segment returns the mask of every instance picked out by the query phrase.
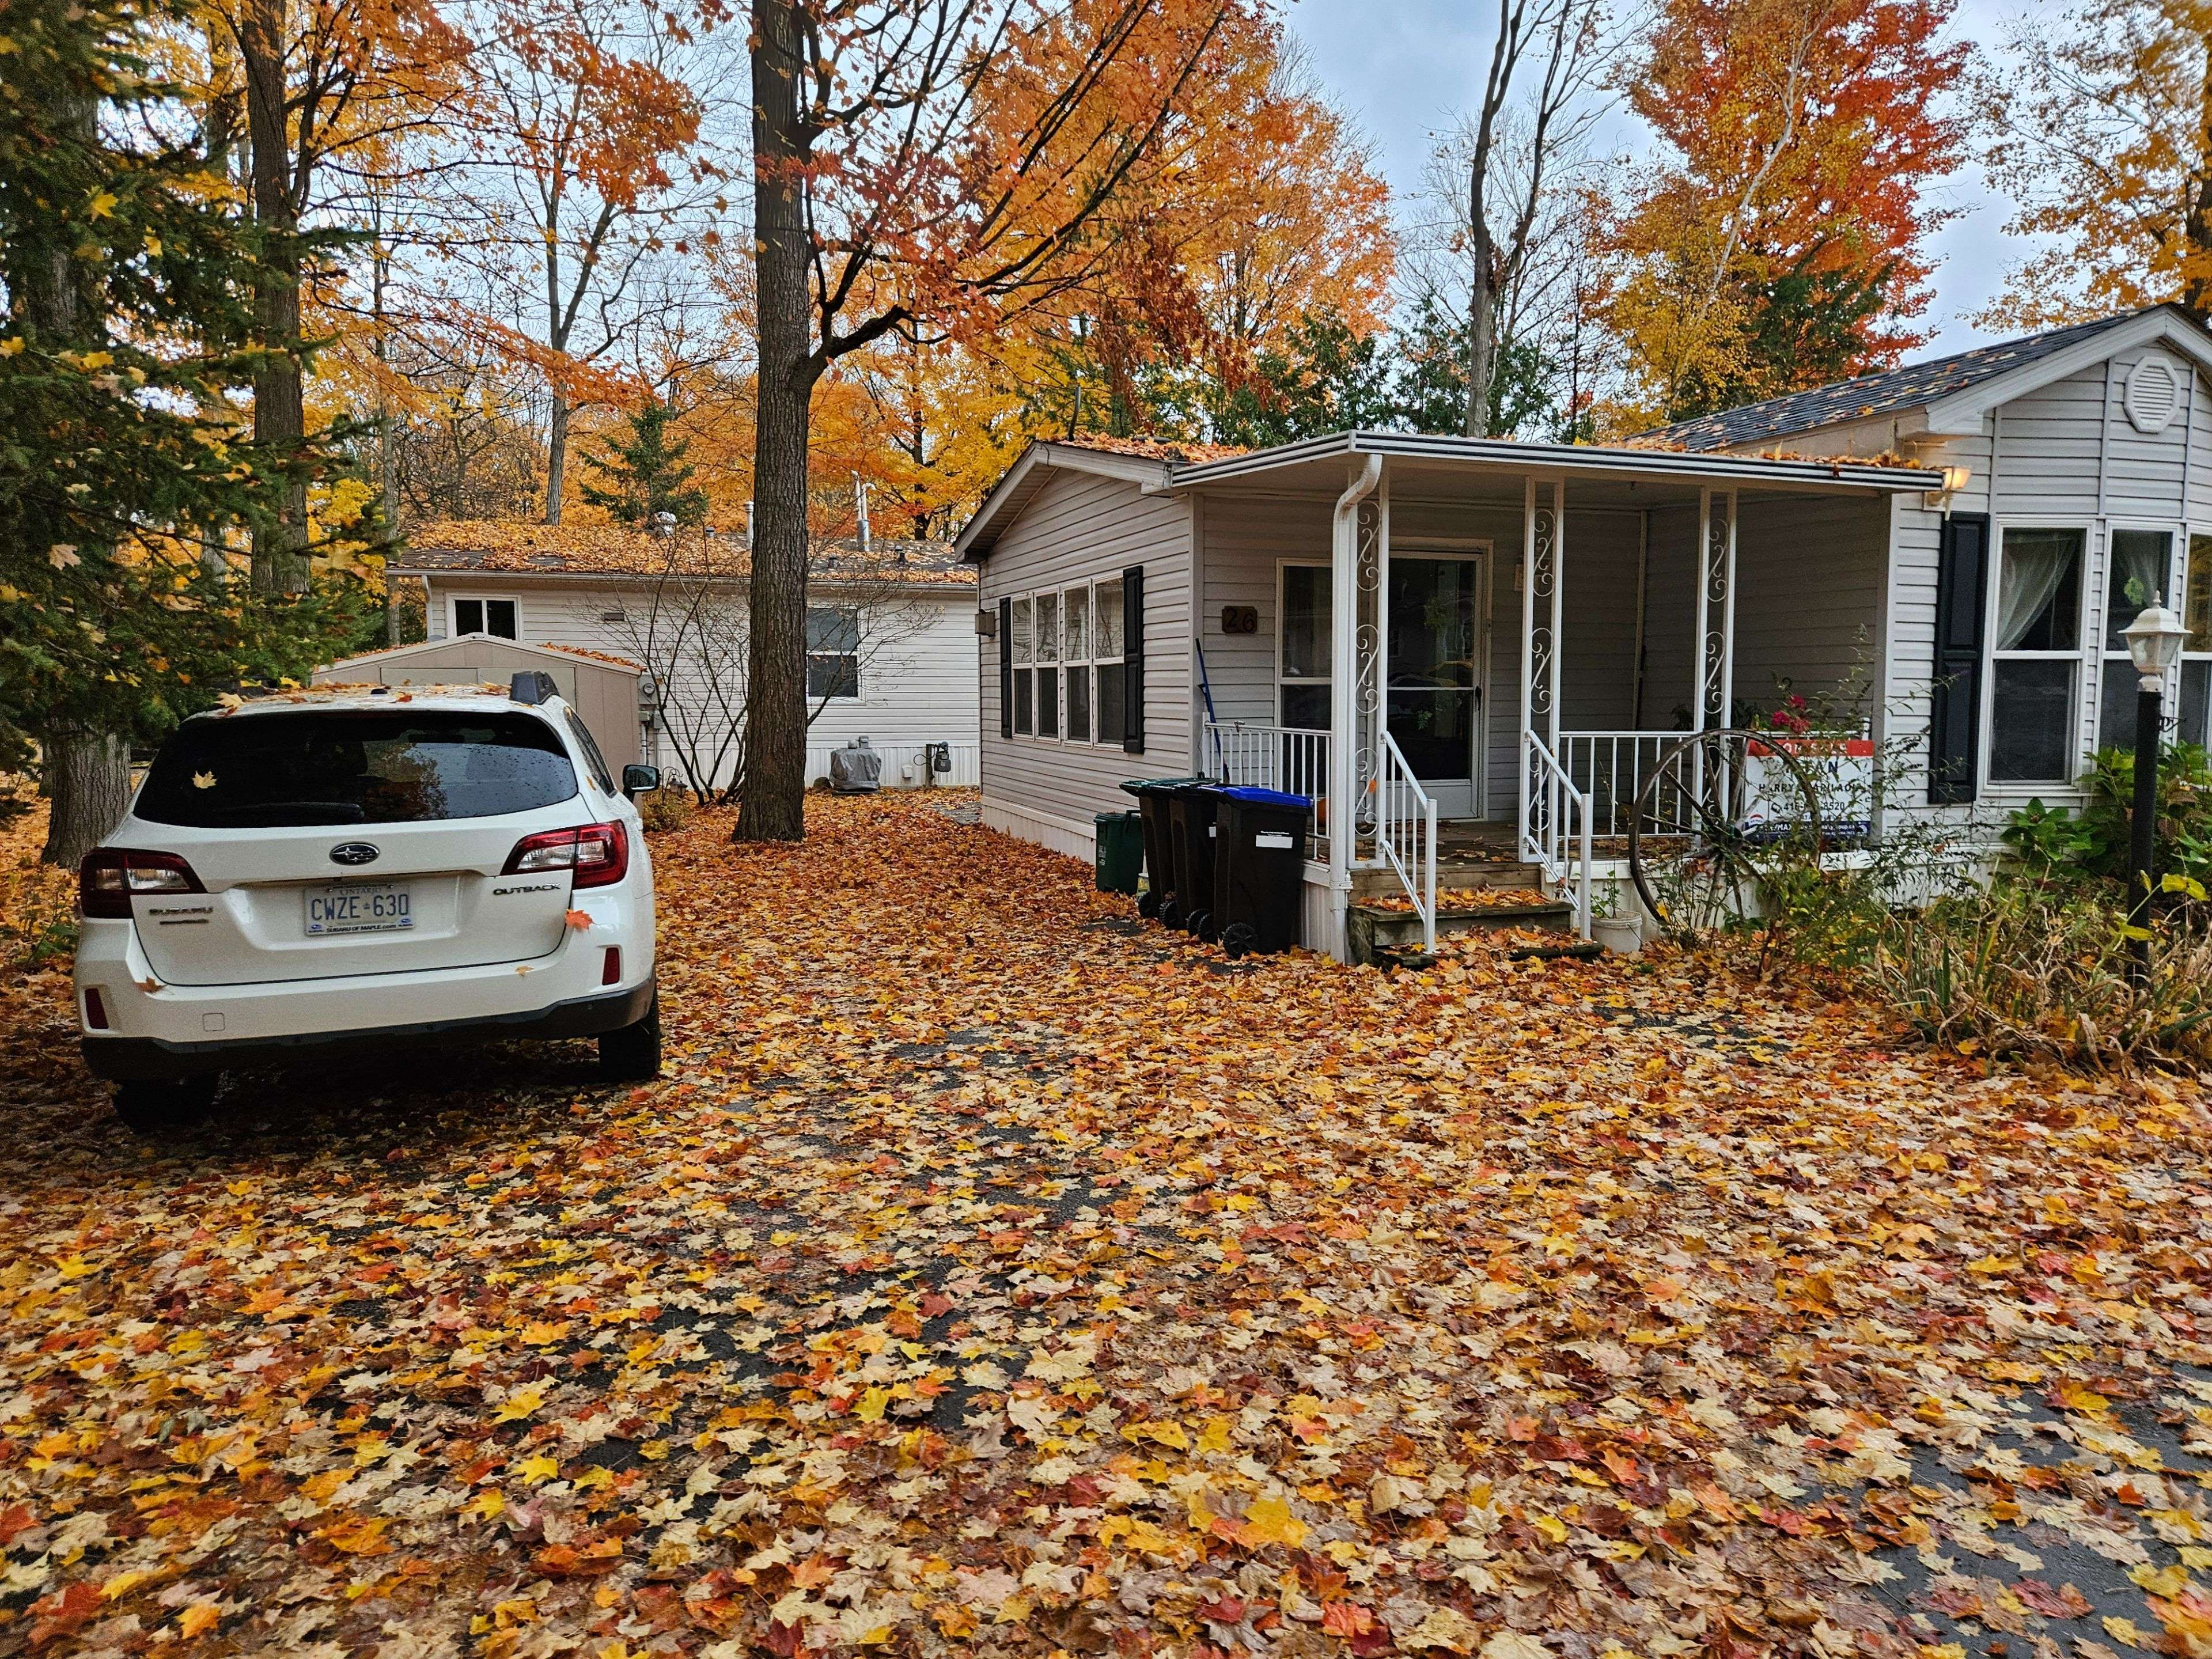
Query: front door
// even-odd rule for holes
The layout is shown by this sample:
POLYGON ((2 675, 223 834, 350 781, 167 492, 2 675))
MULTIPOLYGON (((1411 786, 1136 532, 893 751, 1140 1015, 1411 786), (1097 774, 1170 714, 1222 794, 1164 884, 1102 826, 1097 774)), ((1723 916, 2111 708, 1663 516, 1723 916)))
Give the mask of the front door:
POLYGON ((1480 560, 1479 556, 1412 557, 1393 555, 1388 566, 1387 728, 1424 787, 1437 802, 1441 817, 1462 818, 1480 816, 1477 770, 1482 713, 1480 560))

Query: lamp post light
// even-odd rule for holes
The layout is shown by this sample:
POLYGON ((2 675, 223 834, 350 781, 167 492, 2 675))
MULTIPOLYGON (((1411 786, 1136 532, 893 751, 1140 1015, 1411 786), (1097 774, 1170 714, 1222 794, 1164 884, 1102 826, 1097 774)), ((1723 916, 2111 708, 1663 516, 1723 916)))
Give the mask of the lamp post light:
POLYGON ((2188 632, 2180 617, 2160 605, 2146 607, 2123 632, 2139 680, 2130 867, 2130 973, 2138 984, 2148 977, 2149 960, 2148 932, 2153 891, 2158 764, 2162 724, 2162 694, 2166 673, 2179 660, 2188 632))

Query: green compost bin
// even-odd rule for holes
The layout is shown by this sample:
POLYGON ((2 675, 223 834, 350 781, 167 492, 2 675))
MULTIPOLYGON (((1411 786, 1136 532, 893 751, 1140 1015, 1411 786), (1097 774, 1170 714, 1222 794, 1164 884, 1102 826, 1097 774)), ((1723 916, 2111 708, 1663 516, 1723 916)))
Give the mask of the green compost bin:
POLYGON ((1133 896, 1138 892, 1144 854, 1142 817, 1139 811, 1100 812, 1096 815, 1095 883, 1097 890, 1133 896))

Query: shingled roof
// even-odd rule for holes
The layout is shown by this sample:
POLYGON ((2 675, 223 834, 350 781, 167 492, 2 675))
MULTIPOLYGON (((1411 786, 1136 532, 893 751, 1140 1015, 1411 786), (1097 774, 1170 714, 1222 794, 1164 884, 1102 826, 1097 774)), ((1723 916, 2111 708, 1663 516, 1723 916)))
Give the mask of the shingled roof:
POLYGON ((1765 442, 1825 427, 1898 412, 1948 397, 2037 362, 2146 314, 2139 311, 1996 343, 1879 374, 1869 374, 1655 428, 1638 440, 1676 446, 1689 451, 1715 450, 1765 442))
MULTIPOLYGON (((464 572, 651 579, 672 571, 739 580, 750 573, 750 551, 742 535, 690 529, 668 540, 617 526, 597 525, 548 526, 504 521, 441 521, 415 527, 408 534, 406 550, 392 557, 392 568, 401 574, 430 575, 464 572)), ((816 580, 890 581, 902 585, 973 585, 975 573, 957 564, 947 543, 877 539, 865 551, 854 539, 818 538, 810 569, 816 580)))

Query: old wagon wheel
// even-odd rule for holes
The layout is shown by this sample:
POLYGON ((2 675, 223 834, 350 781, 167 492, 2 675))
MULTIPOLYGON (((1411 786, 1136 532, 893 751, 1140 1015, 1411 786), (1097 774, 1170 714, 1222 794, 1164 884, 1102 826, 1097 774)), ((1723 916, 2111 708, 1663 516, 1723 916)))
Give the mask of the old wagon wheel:
POLYGON ((1630 872, 1642 902, 1670 937, 1686 939, 1759 915, 1765 899, 1792 879, 1817 871, 1820 836, 1819 805, 1812 778, 1778 734, 1725 728, 1692 735, 1667 749, 1638 791, 1629 833, 1630 872))

